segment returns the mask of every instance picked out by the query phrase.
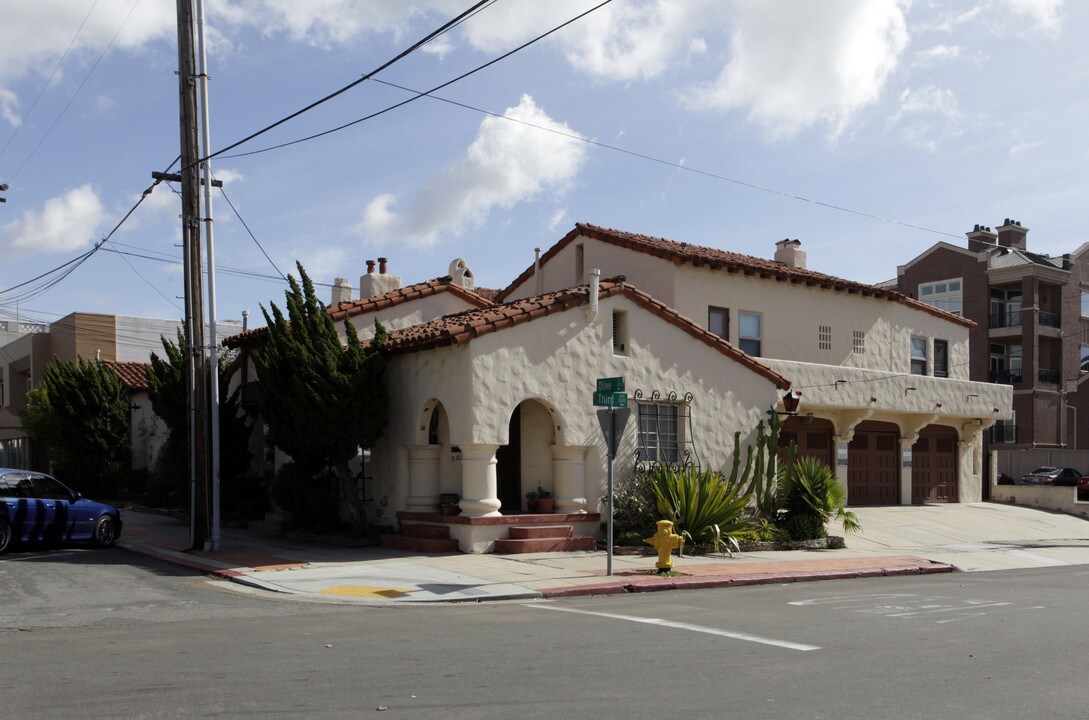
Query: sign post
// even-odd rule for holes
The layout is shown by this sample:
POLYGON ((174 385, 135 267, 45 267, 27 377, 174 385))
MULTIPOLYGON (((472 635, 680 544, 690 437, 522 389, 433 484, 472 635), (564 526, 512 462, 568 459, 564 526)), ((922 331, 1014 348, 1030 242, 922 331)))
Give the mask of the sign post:
POLYGON ((593 397, 594 405, 604 409, 596 411, 604 437, 607 450, 607 492, 606 503, 608 512, 607 525, 607 575, 612 577, 613 549, 614 532, 613 527, 613 464, 620 438, 631 414, 622 377, 598 379, 593 397))

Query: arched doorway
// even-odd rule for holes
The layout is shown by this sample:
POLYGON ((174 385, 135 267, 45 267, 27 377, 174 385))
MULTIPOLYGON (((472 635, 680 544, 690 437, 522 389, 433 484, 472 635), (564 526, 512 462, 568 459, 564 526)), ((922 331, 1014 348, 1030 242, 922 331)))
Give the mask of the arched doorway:
POLYGON ((552 492, 552 445, 556 442, 552 414, 543 403, 533 400, 526 400, 519 404, 512 412, 508 427, 508 444, 500 447, 496 452, 497 496, 501 502, 500 513, 511 514, 521 512, 525 507, 525 493, 542 488, 552 492))

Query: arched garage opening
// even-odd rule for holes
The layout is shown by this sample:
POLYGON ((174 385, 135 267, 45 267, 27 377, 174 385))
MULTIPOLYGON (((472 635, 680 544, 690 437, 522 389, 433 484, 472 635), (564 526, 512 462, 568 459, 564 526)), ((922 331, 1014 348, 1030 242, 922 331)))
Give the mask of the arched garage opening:
POLYGON ((783 423, 779 437, 780 458, 784 457, 785 453, 791 442, 796 444, 796 458, 807 457, 817 458, 835 471, 834 445, 833 441, 834 429, 832 422, 825 419, 790 417, 783 423))
POLYGON ((912 504, 957 502, 957 447, 958 435, 954 428, 944 426, 930 425, 922 430, 917 441, 912 447, 912 504))
POLYGON ((899 505, 900 467, 899 427, 892 423, 867 421, 859 424, 848 447, 848 505, 854 506, 899 505))

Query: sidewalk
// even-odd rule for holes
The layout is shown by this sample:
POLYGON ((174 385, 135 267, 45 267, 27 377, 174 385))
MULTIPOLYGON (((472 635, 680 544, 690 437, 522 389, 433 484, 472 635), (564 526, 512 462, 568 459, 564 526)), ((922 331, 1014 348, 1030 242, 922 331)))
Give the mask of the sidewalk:
POLYGON ((428 556, 376 547, 345 548, 267 537, 245 530, 224 528, 218 552, 185 552, 189 528, 185 522, 162 516, 126 511, 124 515, 124 533, 118 544, 125 549, 256 588, 293 595, 301 599, 365 603, 514 600, 720 587, 953 571, 952 565, 905 554, 853 550, 768 552, 673 558, 679 577, 657 577, 654 556, 613 556, 613 577, 606 575, 607 555, 603 552, 545 553, 518 555, 474 555, 458 553, 428 556))

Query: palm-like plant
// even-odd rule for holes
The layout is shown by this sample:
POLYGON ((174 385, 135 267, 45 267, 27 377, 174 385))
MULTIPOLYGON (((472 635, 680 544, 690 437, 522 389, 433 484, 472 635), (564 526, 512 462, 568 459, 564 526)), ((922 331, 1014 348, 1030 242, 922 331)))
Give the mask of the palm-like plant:
POLYGON ((846 494, 831 469, 817 458, 803 457, 796 460, 793 464, 780 467, 778 482, 780 514, 777 524, 786 530, 795 541, 827 537, 826 524, 833 520, 842 520, 844 532, 857 532, 862 529, 856 514, 845 509, 846 494))
POLYGON ((720 551, 730 545, 737 546, 733 536, 747 529, 749 524, 742 517, 750 496, 739 483, 732 483, 718 472, 697 470, 693 468, 674 469, 660 466, 654 469, 652 477, 658 512, 662 518, 673 522, 675 532, 690 542, 708 542, 720 551))

